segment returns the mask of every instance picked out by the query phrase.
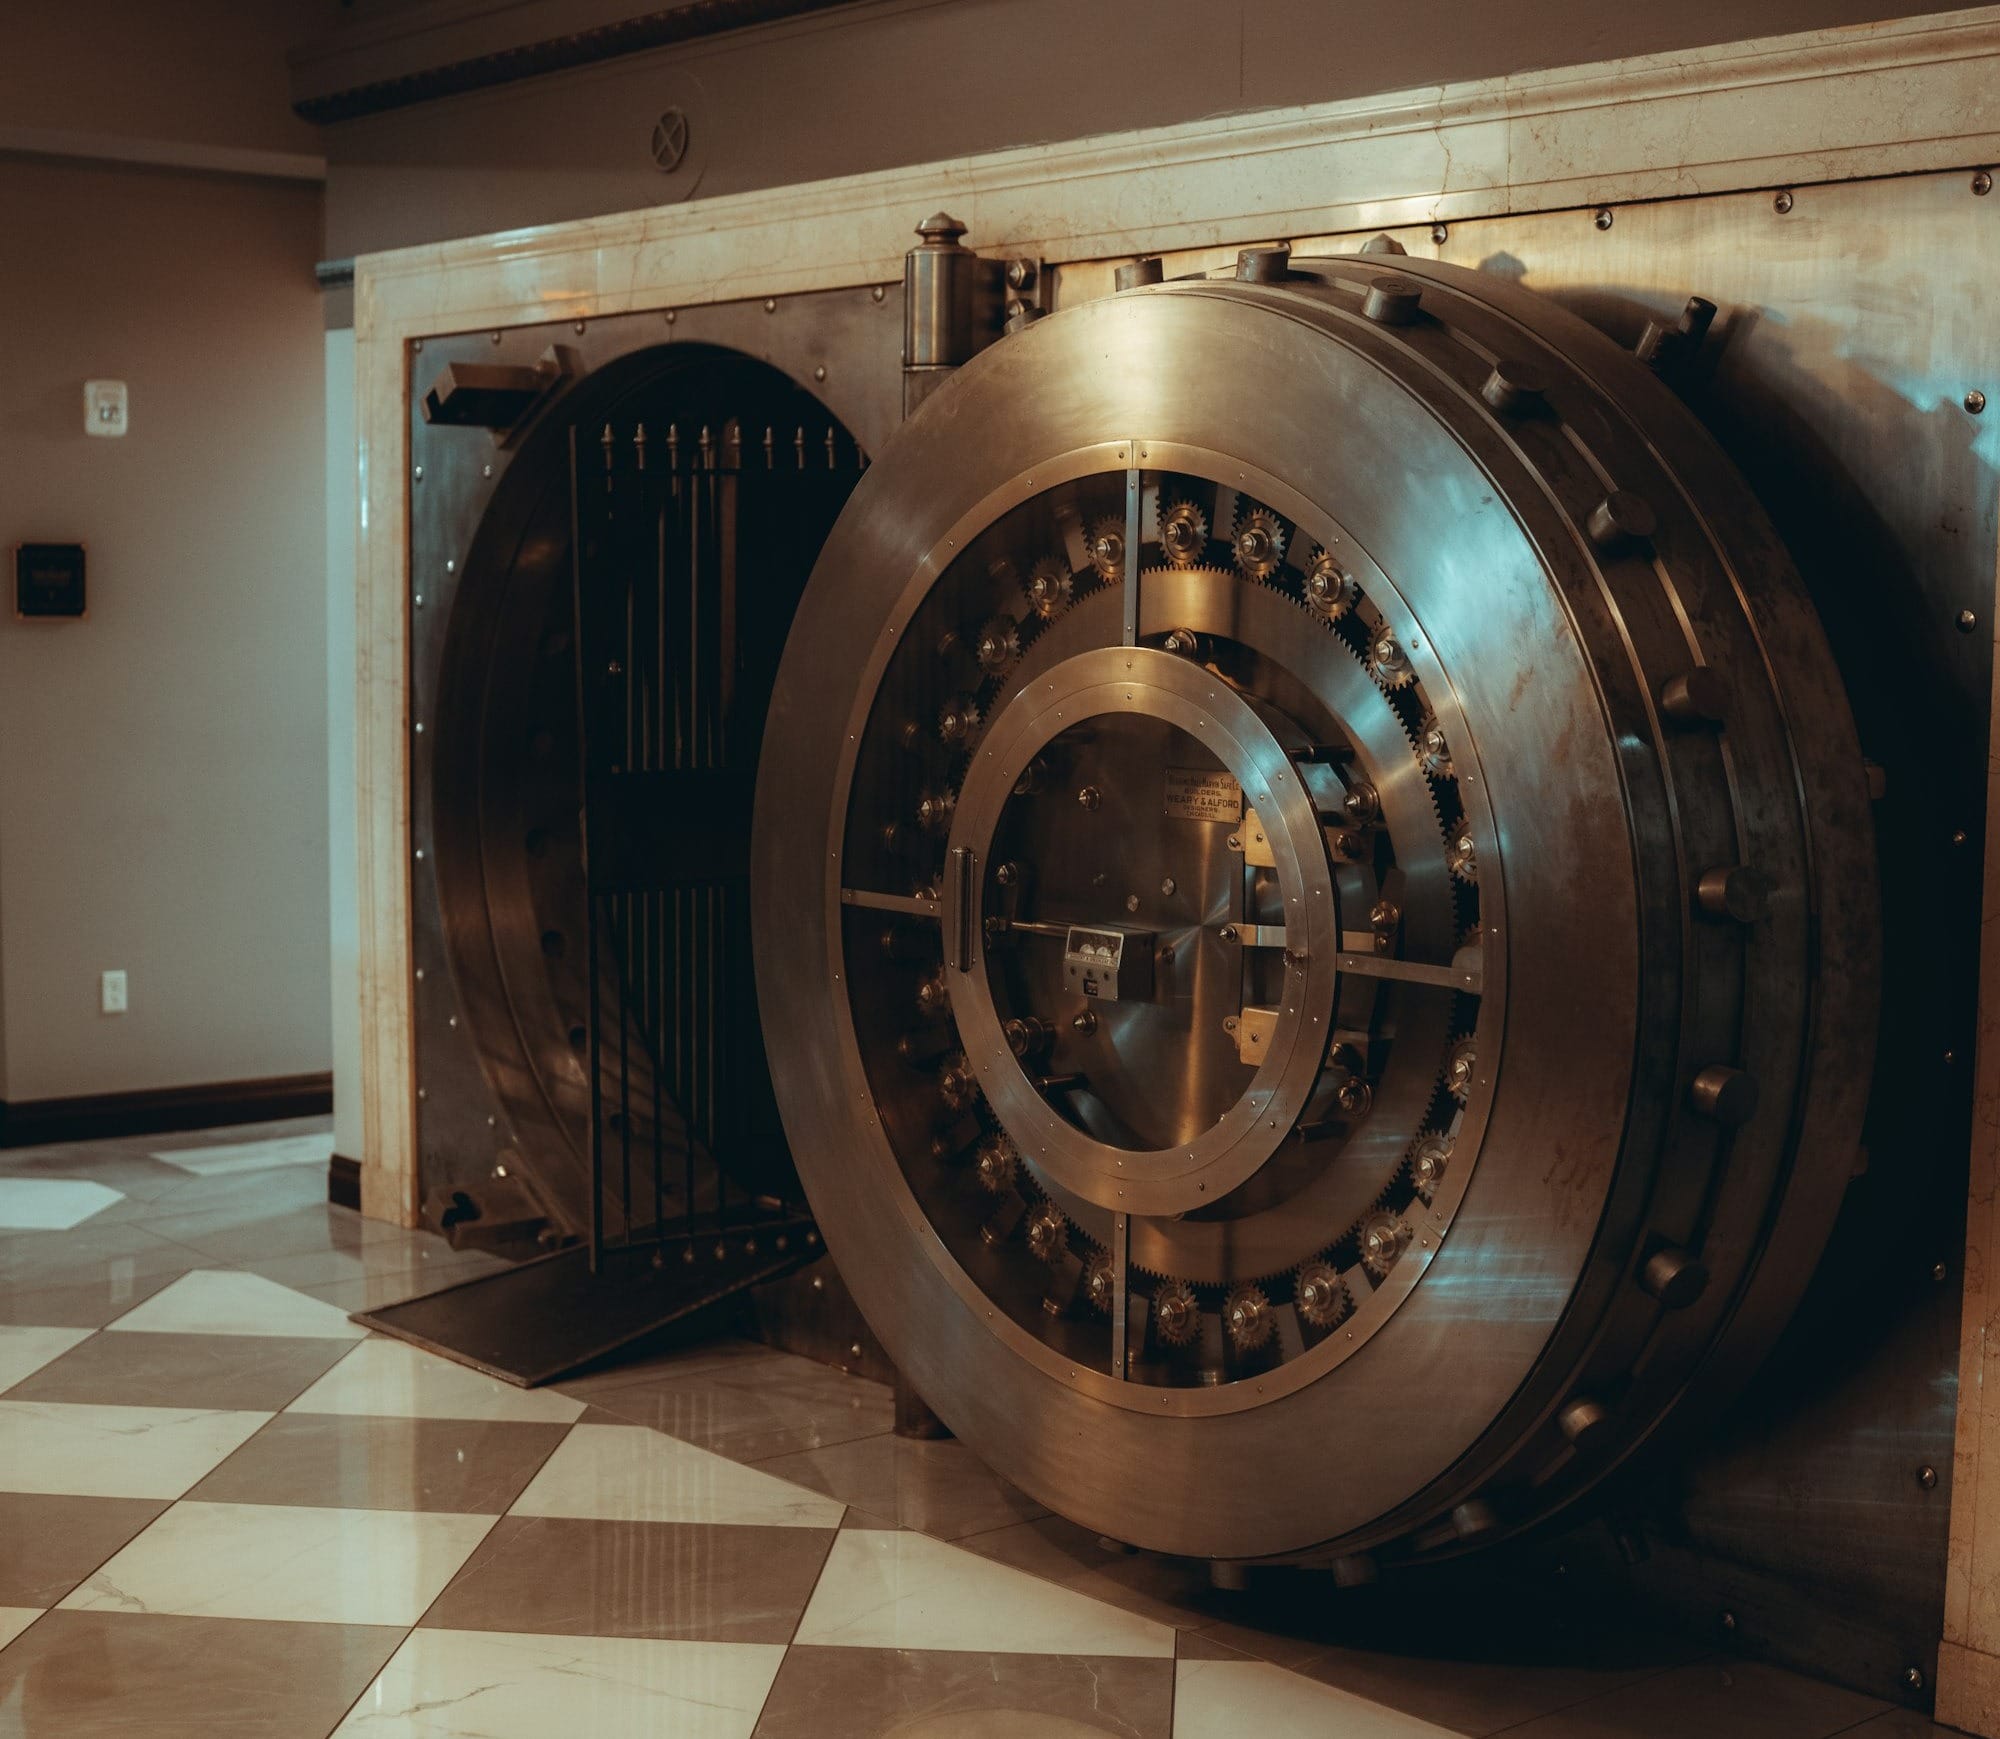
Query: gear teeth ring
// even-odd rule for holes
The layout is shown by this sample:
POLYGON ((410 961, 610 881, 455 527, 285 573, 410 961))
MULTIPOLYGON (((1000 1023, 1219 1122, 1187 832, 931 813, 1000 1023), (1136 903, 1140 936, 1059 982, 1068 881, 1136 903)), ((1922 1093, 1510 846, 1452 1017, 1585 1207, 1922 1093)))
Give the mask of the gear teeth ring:
POLYGON ((1251 507, 1239 514, 1232 541, 1234 557, 1238 567, 1252 579, 1267 580, 1281 567, 1287 543, 1286 527, 1276 514, 1262 507, 1251 507))
POLYGON ((1200 1332, 1201 1310, 1192 1286, 1182 1279, 1170 1279, 1156 1289, 1153 1299, 1153 1319, 1159 1339, 1167 1345, 1178 1347, 1190 1344, 1200 1332))
POLYGON ((1123 581, 1125 561, 1125 531, 1123 521, 1110 515, 1092 521, 1085 534, 1085 544, 1091 566, 1102 580, 1114 583, 1123 581))
POLYGON ((1206 516, 1195 502, 1182 500, 1164 508, 1160 515, 1160 543, 1167 561, 1175 567, 1192 567, 1200 564, 1207 551, 1209 528, 1206 516))
POLYGON ((1036 562, 1029 573, 1024 587, 1029 604, 1036 614, 1045 620, 1052 620, 1067 607, 1073 595, 1073 576, 1066 560, 1056 556, 1047 556, 1036 562))

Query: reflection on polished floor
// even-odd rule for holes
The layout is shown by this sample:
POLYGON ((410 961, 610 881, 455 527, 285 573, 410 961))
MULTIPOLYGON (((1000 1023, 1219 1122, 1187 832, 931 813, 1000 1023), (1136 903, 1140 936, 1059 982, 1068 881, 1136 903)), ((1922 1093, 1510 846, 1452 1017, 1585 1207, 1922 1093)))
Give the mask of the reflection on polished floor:
POLYGON ((884 1388, 744 1341, 679 1350, 544 1391, 520 1392, 356 1327, 344 1313, 479 1273, 492 1261, 326 1206, 323 1127, 292 1124, 0 1154, 0 1734, 34 1739, 206 1735, 675 1739, 1056 1739, 1103 1734, 1163 1739, 1389 1739, 1504 1733, 1531 1739, 1912 1739, 1946 1730, 1850 1692, 1703 1651, 1675 1635, 1608 1629, 1573 1611, 1357 1617, 1290 1579, 1277 1594, 1218 1595, 1197 1567, 1112 1554, 996 1479, 957 1444, 897 1440, 884 1388))

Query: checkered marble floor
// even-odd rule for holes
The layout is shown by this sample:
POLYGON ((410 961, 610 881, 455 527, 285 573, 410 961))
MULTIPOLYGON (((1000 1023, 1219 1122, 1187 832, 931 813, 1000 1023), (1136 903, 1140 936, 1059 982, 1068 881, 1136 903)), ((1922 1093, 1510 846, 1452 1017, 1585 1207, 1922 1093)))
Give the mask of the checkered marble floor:
POLYGON ((1817 1739, 1838 1733, 1898 1739, 1945 1731, 1844 1690, 1702 1653, 1676 1638, 1589 1628, 1550 1639, 1493 1612, 1363 1628, 1352 1606, 1214 1594, 1198 1567, 1110 1553, 987 1472, 960 1444, 899 1441, 883 1388, 747 1342, 692 1347, 542 1391, 521 1392, 355 1326, 345 1313, 480 1272, 490 1261, 326 1206, 319 1123, 0 1154, 0 1739, 194 1736, 752 1739, 1069 1739, 1102 1734, 1161 1739, 1395 1739, 1504 1733, 1532 1739, 1817 1739))

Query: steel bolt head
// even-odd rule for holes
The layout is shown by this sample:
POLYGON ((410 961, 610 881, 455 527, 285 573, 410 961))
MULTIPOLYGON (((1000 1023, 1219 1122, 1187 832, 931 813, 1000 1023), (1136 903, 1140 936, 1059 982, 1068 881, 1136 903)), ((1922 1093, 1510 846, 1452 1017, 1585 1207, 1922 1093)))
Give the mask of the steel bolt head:
POLYGON ((1980 170, 1974 173, 1971 179, 1971 191, 1978 196, 1984 196, 1992 192, 1993 180, 1990 171, 1980 170))
POLYGON ((1936 1488, 1938 1477, 1934 1467, 1926 1465, 1919 1468, 1916 1478, 1920 1488, 1927 1491, 1936 1488))
POLYGON ((1788 214, 1793 210, 1795 202, 1793 193, 1789 190, 1781 190, 1775 196, 1773 202, 1773 208, 1780 215, 1788 214))
POLYGON ((1430 238, 1434 244, 1442 245, 1448 240, 1449 232, 1448 227, 1443 221, 1437 221, 1432 224, 1430 231, 1430 238))
POLYGON ((1079 806, 1088 811, 1095 811, 1101 806, 1102 794, 1098 787, 1090 784, 1080 789, 1078 793, 1079 806))
POLYGON ((879 303, 883 302, 885 298, 885 291, 882 286, 878 285, 871 288, 871 297, 874 302, 879 303))
POLYGON ((1987 402, 1986 394, 1980 389, 1970 389, 1964 396, 1963 404, 1967 412, 1975 415, 1983 413, 1987 402))
POLYGON ((1956 626, 1961 633, 1971 633, 1977 625, 1978 618, 1975 612, 1970 609, 1962 609, 1958 614, 1956 620, 1956 626))
POLYGON ((1921 1669, 1913 1665, 1905 1669, 1903 1679, 1906 1686, 1913 1690, 1923 1690, 1925 1683, 1925 1677, 1921 1669))
POLYGON ((1934 1265, 1932 1272, 1933 1281, 1940 1284, 1946 1280, 1948 1271, 1946 1264, 1941 1262, 1934 1265))
POLYGON ((1609 207, 1598 207, 1593 214, 1593 221, 1596 228, 1601 231, 1605 231, 1612 227, 1615 216, 1609 207))

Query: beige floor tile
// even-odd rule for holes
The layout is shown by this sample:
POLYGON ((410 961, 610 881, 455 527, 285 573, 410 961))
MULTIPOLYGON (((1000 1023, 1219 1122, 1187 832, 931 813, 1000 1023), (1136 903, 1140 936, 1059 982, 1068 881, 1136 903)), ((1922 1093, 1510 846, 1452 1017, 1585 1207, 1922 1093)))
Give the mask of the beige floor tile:
POLYGON ((15 1385, 8 1399, 123 1405, 275 1411, 282 1407, 346 1353, 348 1343, 328 1339, 268 1336, 104 1333, 93 1335, 15 1385))
POLYGON ((0 1492, 0 1605, 34 1608, 52 1607, 161 1513, 169 1499, 114 1499, 0 1492))
POLYGON ((58 1610, 44 1614, 0 1655, 0 1731, 10 1739, 317 1739, 328 1732, 385 1663, 404 1633, 399 1629, 293 1624, 257 1624, 228 1620, 58 1610))
POLYGON ((18 1607, 0 1606, 0 1648, 6 1647, 42 1614, 42 1609, 18 1607))
POLYGON ((1387 1708, 1338 1689, 1307 1680, 1267 1661, 1181 1660, 1176 1669, 1174 1739, 1349 1739, 1459 1739, 1457 1732, 1387 1708))
POLYGON ((0 1175, 0 1231, 64 1231, 75 1227, 123 1199, 120 1192, 95 1181, 80 1179, 30 1178, 0 1175))
POLYGON ((95 1329, 130 1311, 133 1307, 172 1282, 182 1270, 199 1260, 192 1251, 181 1251, 179 1267, 158 1273, 138 1274, 110 1265, 93 1272, 85 1264, 53 1276, 39 1275, 24 1281, 0 1277, 0 1323, 27 1326, 56 1326, 95 1329))
POLYGON ((335 1307, 252 1274, 230 1270, 203 1269, 186 1274, 107 1326, 109 1331, 270 1336, 359 1340, 367 1333, 335 1307))
POLYGON ((838 1526, 845 1508, 839 1502, 640 1426, 578 1425, 555 1452, 513 1507, 513 1514, 563 1516, 623 1521, 692 1522, 830 1528, 838 1526))
POLYGON ((187 1495, 205 1501, 408 1511, 450 1511, 486 1515, 503 1514, 562 1439, 567 1428, 558 1424, 280 1413, 187 1495))
POLYGON ((593 1403, 623 1417, 741 1461, 752 1462, 890 1432, 894 1419, 892 1391, 885 1385, 788 1354, 774 1354, 761 1360, 712 1363, 693 1369, 669 1370, 590 1394, 593 1403))
POLYGON ((61 1602, 64 1609, 353 1625, 414 1625, 483 1538, 494 1517, 186 1501, 176 1505, 61 1602))
POLYGON ((749 1739, 784 1652, 780 1645, 419 1630, 411 1635, 337 1729, 338 1739, 549 1739, 554 1734, 619 1739, 749 1739))
POLYGON ((45 1327, 0 1326, 0 1392, 5 1392, 90 1337, 88 1329, 45 1327))
POLYGON ((953 1441, 917 1441, 884 1433, 843 1444, 782 1456, 757 1464, 764 1471, 823 1492, 888 1523, 948 1540, 1048 1514, 1043 1508, 989 1471, 964 1444, 953 1441))
POLYGON ((247 1440, 271 1415, 262 1412, 0 1401, 0 1487, 17 1492, 124 1498, 175 1498, 247 1440))
POLYGON ((395 1339, 370 1337, 290 1404, 289 1412, 554 1423, 568 1424, 582 1415, 584 1403, 550 1389, 521 1389, 395 1339))
POLYGON ((797 1634, 798 1643, 899 1649, 924 1648, 987 1652, 1102 1655, 1172 1658, 1175 1638, 1172 1629, 912 1532, 848 1531, 838 1536, 797 1634))

